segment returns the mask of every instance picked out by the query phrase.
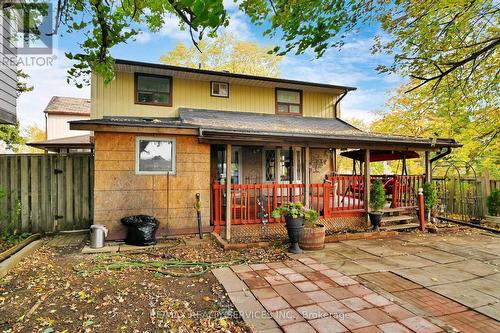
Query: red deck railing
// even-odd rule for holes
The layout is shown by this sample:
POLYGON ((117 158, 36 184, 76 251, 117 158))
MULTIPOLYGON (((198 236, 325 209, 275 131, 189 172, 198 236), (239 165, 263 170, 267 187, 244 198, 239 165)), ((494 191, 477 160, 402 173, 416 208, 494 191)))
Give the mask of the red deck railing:
MULTIPOLYGON (((259 205, 259 199, 265 211, 270 215, 271 211, 283 203, 288 202, 304 202, 305 196, 304 184, 290 184, 271 183, 267 184, 231 184, 231 208, 232 224, 238 225, 243 224, 253 224, 261 222, 261 209, 259 205)), ((329 176, 323 184, 310 184, 309 193, 309 206, 319 212, 321 218, 329 217, 339 214, 364 213, 364 177, 352 175, 329 176)), ((416 207, 418 198, 418 188, 424 184, 424 176, 420 175, 398 176, 391 175, 389 176, 372 176, 372 182, 376 179, 382 179, 388 202, 391 202, 391 207, 416 207)), ((216 227, 225 225, 226 205, 226 185, 215 182, 212 187, 213 193, 213 222, 216 227)), ((269 216, 269 223, 282 221, 273 219, 269 216)))
MULTIPOLYGON (((304 202, 305 196, 304 184, 289 184, 272 183, 268 184, 231 184, 231 207, 232 225, 261 223, 261 209, 259 205, 259 199, 265 211, 270 215, 271 211, 283 203, 288 202, 304 202)), ((363 210, 362 196, 359 190, 363 181, 361 176, 343 176, 332 182, 326 182, 322 184, 310 184, 309 195, 310 207, 318 211, 321 217, 330 217, 337 213, 346 211, 359 212, 363 210)), ((215 226, 225 225, 226 205, 226 185, 215 182, 212 187, 213 191, 213 222, 215 226)), ((282 221, 273 219, 269 215, 269 223, 282 221)))

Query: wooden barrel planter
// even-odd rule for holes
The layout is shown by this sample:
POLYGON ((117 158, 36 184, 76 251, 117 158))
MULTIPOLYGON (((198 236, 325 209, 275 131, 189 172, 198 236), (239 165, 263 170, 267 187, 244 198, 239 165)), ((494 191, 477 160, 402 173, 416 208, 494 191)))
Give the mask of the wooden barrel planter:
POLYGON ((304 250, 319 250, 324 248, 325 236, 325 225, 317 224, 313 227, 305 227, 301 233, 299 244, 300 248, 304 250))

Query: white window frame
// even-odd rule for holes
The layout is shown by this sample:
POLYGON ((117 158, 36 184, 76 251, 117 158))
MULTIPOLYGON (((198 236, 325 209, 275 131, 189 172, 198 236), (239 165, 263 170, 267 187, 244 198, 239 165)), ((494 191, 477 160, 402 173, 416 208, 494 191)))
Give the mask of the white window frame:
POLYGON ((172 137, 149 137, 137 136, 135 144, 135 175, 176 175, 176 139, 172 137), (172 157, 171 155, 172 163, 172 171, 140 171, 139 166, 140 157, 139 159, 140 152, 139 151, 140 145, 140 141, 145 141, 143 140, 172 142, 172 157))
MULTIPOLYGON (((290 181, 280 181, 280 166, 281 150, 288 150, 290 147, 284 146, 285 147, 278 148, 264 147, 262 150, 262 177, 263 183, 272 183, 276 181, 276 179, 278 183, 283 183, 287 184, 290 181), (265 151, 269 151, 274 149, 275 153, 275 170, 274 181, 266 181, 266 168, 265 151)), ((297 184, 303 184, 303 174, 299 175, 297 165, 298 164, 294 163, 292 173, 292 183, 297 184)), ((302 163, 304 163, 304 157, 302 154, 302 147, 298 146, 292 146, 294 156, 293 157, 295 163, 295 158, 297 153, 301 155, 302 163)), ((302 169, 306 168, 302 164, 302 169)))
MULTIPOLYGON (((228 82, 212 81, 210 83, 210 95, 214 97, 220 97, 229 98, 229 84, 228 82), (226 90, 227 94, 225 95, 218 93, 218 94, 213 92, 215 91, 213 89, 216 84, 219 85, 226 85, 226 90)), ((219 87, 219 91, 220 93, 220 89, 219 87)))

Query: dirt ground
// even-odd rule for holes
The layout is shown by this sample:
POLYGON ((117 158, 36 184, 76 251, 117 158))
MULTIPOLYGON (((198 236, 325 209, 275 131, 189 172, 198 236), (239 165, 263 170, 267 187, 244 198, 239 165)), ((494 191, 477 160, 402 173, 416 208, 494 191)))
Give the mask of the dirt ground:
MULTIPOLYGON (((239 317, 221 286, 210 272, 194 277, 174 277, 138 268, 130 268, 115 270, 104 269, 93 271, 105 259, 113 261, 122 258, 93 255, 84 255, 79 252, 82 247, 51 247, 49 242, 28 258, 0 281, 0 329, 4 332, 216 332, 247 332, 248 328, 239 317)), ((195 241, 191 238, 181 242, 172 241, 171 246, 152 250, 145 254, 125 254, 140 260, 184 260, 208 262, 218 262, 241 259, 254 263, 284 259, 285 255, 281 246, 265 249, 256 249, 223 252, 212 240, 195 241)))

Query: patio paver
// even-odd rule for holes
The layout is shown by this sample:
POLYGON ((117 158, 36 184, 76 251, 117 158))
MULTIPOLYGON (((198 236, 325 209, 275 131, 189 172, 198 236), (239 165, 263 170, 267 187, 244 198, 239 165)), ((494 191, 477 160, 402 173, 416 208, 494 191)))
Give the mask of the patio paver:
POLYGON ((252 285, 252 280, 242 279, 258 300, 280 296, 280 306, 286 307, 271 314, 276 325, 286 332, 425 332, 434 333, 454 330, 468 332, 500 332, 500 258, 498 239, 487 235, 421 235, 403 234, 398 238, 383 240, 358 240, 327 244, 324 250, 289 256, 294 259, 266 265, 279 275, 274 275, 273 280, 283 281, 279 276, 286 278, 286 283, 264 286, 252 285), (282 319, 274 318, 279 311, 294 313, 290 318, 282 319))

